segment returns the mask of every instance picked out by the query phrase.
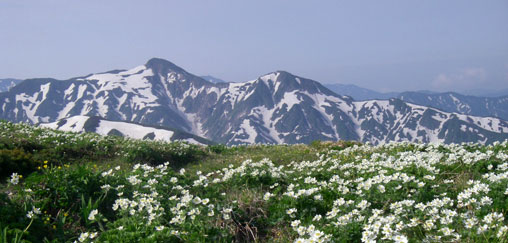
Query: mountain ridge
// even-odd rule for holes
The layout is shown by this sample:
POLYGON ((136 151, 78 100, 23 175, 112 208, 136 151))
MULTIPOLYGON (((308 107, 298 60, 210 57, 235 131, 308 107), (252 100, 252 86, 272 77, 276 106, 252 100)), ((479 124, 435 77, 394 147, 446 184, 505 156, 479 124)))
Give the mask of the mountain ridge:
POLYGON ((482 97, 470 95, 466 95, 456 92, 443 92, 441 93, 429 91, 409 91, 401 92, 381 93, 367 89, 362 88, 355 85, 325 84, 328 87, 334 92, 350 96, 356 100, 371 100, 376 98, 386 100, 392 98, 397 98, 414 104, 432 107, 443 111, 477 116, 486 117, 497 117, 508 121, 508 95, 495 97, 482 97))
POLYGON ((469 90, 461 92, 453 91, 440 92, 427 90, 404 91, 396 92, 380 92, 366 88, 361 87, 353 84, 331 83, 322 84, 336 93, 349 96, 355 99, 360 101, 376 99, 385 99, 396 98, 400 96, 400 94, 409 92, 420 93, 428 95, 455 93, 465 96, 472 96, 482 98, 497 98, 501 97, 508 96, 508 89, 498 91, 476 90, 469 90))
POLYGON ((129 121, 142 124, 171 127, 221 143, 229 144, 258 143, 309 143, 315 140, 356 140, 364 142, 381 143, 392 141, 448 142, 466 142, 477 141, 488 143, 508 138, 508 122, 495 118, 486 118, 455 114, 428 107, 411 104, 398 99, 362 101, 355 101, 349 96, 338 95, 317 81, 297 76, 285 71, 270 72, 253 80, 241 83, 213 83, 190 73, 175 64, 161 58, 152 58, 145 64, 124 71, 100 73, 63 81, 52 79, 37 79, 27 80, 5 93, 0 93, 0 118, 18 122, 47 123, 78 115, 103 117, 115 121, 129 121))
POLYGON ((5 92, 9 90, 10 89, 15 86, 23 80, 20 79, 6 78, 4 79, 0 79, 0 92, 5 92))

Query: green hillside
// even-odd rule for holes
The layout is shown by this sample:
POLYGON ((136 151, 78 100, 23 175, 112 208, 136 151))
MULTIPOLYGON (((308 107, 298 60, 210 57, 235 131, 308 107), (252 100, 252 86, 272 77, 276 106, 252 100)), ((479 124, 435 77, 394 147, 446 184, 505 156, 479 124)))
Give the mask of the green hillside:
POLYGON ((63 132, 0 121, 0 242, 320 242, 508 242, 508 141, 487 146, 473 144, 449 145, 398 143, 376 146, 347 142, 330 143, 314 142, 309 145, 257 145, 228 147, 220 145, 200 146, 181 143, 136 140, 113 136, 105 137, 90 133, 82 134, 63 132))

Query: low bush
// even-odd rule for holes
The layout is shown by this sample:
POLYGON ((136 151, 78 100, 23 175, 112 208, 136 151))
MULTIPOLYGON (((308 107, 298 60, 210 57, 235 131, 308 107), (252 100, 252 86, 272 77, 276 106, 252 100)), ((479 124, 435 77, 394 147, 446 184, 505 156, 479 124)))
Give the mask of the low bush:
POLYGON ((204 149, 199 146, 182 142, 174 142, 170 143, 158 141, 130 140, 126 143, 124 152, 126 160, 132 162, 141 162, 153 165, 157 165, 169 162, 171 167, 176 168, 180 167, 192 162, 196 162, 200 158, 205 155, 204 149))
POLYGON ((2 181, 13 173, 16 172, 20 174, 24 174, 25 175, 35 170, 36 164, 31 154, 27 153, 20 149, 16 148, 12 149, 0 149, 0 180, 2 181))

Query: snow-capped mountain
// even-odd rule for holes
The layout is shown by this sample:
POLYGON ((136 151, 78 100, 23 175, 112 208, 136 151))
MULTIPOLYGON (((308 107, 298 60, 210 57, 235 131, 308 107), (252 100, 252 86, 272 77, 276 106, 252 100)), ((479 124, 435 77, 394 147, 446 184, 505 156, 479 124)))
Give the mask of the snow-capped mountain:
POLYGON ((431 94, 427 94, 416 92, 404 92, 399 94, 398 98, 407 102, 433 107, 444 111, 477 116, 489 116, 498 117, 505 120, 508 120, 508 96, 494 97, 484 97, 468 96, 452 92, 431 94))
POLYGON ((398 92, 382 93, 352 85, 336 84, 325 84, 323 85, 338 94, 350 96, 356 100, 362 100, 385 99, 397 98, 410 103, 426 106, 433 107, 443 111, 463 114, 477 116, 488 116, 500 118, 504 120, 508 120, 508 96, 490 97, 481 97, 469 95, 465 95, 453 92, 438 93, 429 91, 415 91, 396 93, 398 92))
POLYGON ((79 116, 72 116, 74 117, 65 118, 55 122, 49 123, 42 123, 38 126, 66 131, 77 132, 94 132, 103 135, 110 135, 134 138, 139 139, 159 140, 171 142, 172 141, 185 141, 194 144, 211 144, 211 142, 207 140, 191 134, 168 128, 148 126, 134 123, 117 121, 110 121, 99 117, 79 116))
POLYGON ((158 125, 182 130, 217 142, 229 144, 256 143, 308 143, 314 140, 356 140, 375 143, 390 141, 455 142, 486 142, 508 139, 508 122, 495 118, 486 118, 449 113, 432 108, 407 103, 397 99, 384 100, 356 101, 347 96, 338 95, 317 82, 280 71, 269 73, 251 81, 240 83, 212 83, 190 73, 166 60, 154 58, 145 64, 126 71, 111 71, 63 81, 51 79, 36 79, 26 80, 5 93, 0 93, 0 119, 38 123, 54 122, 61 119, 79 115, 97 116, 116 121, 127 121, 150 125, 158 125))
POLYGON ((16 85, 22 81, 23 80, 17 79, 0 79, 0 92, 4 92, 8 91, 8 90, 16 85))

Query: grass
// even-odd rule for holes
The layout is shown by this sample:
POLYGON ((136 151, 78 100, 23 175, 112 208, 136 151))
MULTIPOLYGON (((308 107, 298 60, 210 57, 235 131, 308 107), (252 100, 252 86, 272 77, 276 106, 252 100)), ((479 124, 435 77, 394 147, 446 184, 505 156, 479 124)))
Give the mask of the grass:
POLYGON ((304 145, 244 145, 240 146, 226 148, 218 152, 213 152, 213 149, 205 156, 200 159, 199 162, 191 163, 183 167, 193 172, 196 171, 211 172, 230 165, 239 166, 243 161, 247 160, 258 161, 267 158, 278 164, 288 164, 294 161, 310 161, 318 158, 317 153, 325 149, 318 149, 304 145))
POLYGON ((429 242, 457 241, 464 242, 508 242, 508 142, 485 146, 473 144, 443 145, 401 143, 373 146, 350 142, 315 142, 309 145, 257 145, 226 147, 221 145, 199 146, 182 143, 168 143, 62 132, 0 121, 0 165, 3 184, 0 185, 0 242, 276 242, 358 242, 362 241, 429 242))

